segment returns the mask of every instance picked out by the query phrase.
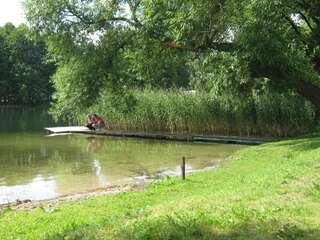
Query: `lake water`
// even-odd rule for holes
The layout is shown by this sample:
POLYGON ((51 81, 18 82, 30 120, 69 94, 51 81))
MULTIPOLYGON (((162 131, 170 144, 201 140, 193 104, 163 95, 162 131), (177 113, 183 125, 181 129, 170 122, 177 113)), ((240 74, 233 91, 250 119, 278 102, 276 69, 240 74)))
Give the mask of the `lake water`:
POLYGON ((24 199, 37 200, 50 199, 64 195, 93 190, 111 185, 144 181, 148 179, 155 179, 167 176, 173 176, 180 173, 181 156, 187 156, 187 172, 218 167, 231 154, 244 146, 236 145, 191 143, 107 137, 97 137, 86 135, 70 135, 48 136, 43 127, 56 125, 43 108, 0 107, 0 204, 24 199))

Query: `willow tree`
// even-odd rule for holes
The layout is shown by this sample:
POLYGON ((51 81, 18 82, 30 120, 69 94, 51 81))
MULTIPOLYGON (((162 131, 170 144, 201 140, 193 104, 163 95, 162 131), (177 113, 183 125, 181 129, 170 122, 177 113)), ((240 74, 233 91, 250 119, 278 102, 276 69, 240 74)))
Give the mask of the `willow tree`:
POLYGON ((279 0, 275 1, 263 0, 148 0, 25 0, 25 6, 30 24, 41 33, 47 36, 50 52, 62 70, 58 72, 67 74, 65 78, 57 77, 57 79, 64 79, 60 84, 56 84, 58 97, 62 102, 73 97, 83 103, 89 104, 93 102, 92 93, 97 93, 108 86, 116 89, 131 81, 135 82, 139 77, 147 72, 149 77, 161 72, 166 76, 168 64, 151 64, 149 69, 144 68, 151 62, 162 59, 163 62, 174 60, 170 66, 180 62, 180 68, 185 63, 180 59, 187 59, 191 56, 195 58, 201 53, 210 51, 227 52, 238 59, 239 64, 247 66, 248 73, 253 82, 268 78, 275 88, 294 91, 313 103, 320 115, 320 36, 320 2, 312 0, 279 0), (159 55, 164 54, 169 57, 160 59, 159 55), (139 62, 131 61, 139 58, 139 62), (150 52, 155 54, 144 54, 150 52))

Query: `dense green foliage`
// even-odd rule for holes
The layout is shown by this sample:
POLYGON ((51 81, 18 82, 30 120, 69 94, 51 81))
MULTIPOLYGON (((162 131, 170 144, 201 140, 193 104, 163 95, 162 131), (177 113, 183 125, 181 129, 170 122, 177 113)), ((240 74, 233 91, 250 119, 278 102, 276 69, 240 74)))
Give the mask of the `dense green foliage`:
MULTIPOLYGON (((312 103, 316 110, 316 117, 320 116, 320 46, 319 42, 320 26, 319 15, 320 3, 312 0, 283 0, 275 1, 263 0, 259 1, 249 0, 206 0, 192 1, 141 0, 109 1, 92 0, 86 1, 24 0, 28 18, 32 27, 46 37, 50 54, 59 67, 53 79, 56 91, 54 113, 59 116, 71 118, 78 112, 83 112, 95 105, 102 94, 124 96, 128 88, 174 89, 193 90, 210 93, 208 101, 218 96, 240 99, 242 105, 246 105, 253 91, 262 98, 266 89, 270 92, 284 96, 299 95, 312 103)), ((284 126, 288 120, 281 117, 287 113, 279 112, 277 118, 282 121, 276 124, 284 126)), ((250 122, 252 116, 248 115, 246 120, 250 122)), ((245 108, 251 108, 249 103, 245 108)), ((270 98, 265 101, 274 101, 270 98)))
POLYGON ((316 240, 320 237, 320 218, 318 210, 320 206, 320 184, 319 171, 320 137, 315 137, 281 142, 243 149, 234 156, 232 161, 222 168, 189 176, 185 182, 177 178, 171 178, 152 184, 143 192, 122 193, 115 196, 106 196, 78 202, 63 203, 57 206, 50 207, 45 204, 40 208, 30 211, 17 211, 5 210, 0 213, 0 239, 7 239, 143 239, 155 239, 159 240, 180 239, 217 239, 221 240, 232 239, 238 240, 243 239, 316 240))
POLYGON ((53 74, 53 65, 46 63, 47 57, 47 52, 45 44, 43 40, 38 39, 33 35, 31 30, 27 26, 22 24, 18 28, 9 23, 0 28, 0 104, 33 104, 43 102, 49 102, 52 92, 52 85, 49 80, 49 76, 53 74))
POLYGON ((319 84, 319 74, 317 70, 317 62, 319 58, 319 45, 317 41, 319 34, 319 3, 310 0, 306 1, 295 0, 291 1, 256 1, 246 0, 238 1, 230 0, 221 2, 208 0, 196 1, 163 1, 141 0, 113 1, 109 2, 93 0, 87 1, 81 1, 25 0, 28 18, 33 27, 48 37, 51 46, 50 51, 61 64, 68 64, 71 56, 84 59, 97 58, 91 54, 93 50, 103 55, 105 61, 98 61, 96 68, 107 72, 104 79, 96 80, 106 83, 115 80, 127 84, 138 83, 142 85, 148 84, 165 87, 177 85, 182 75, 178 73, 181 66, 186 67, 186 61, 198 60, 200 55, 206 55, 213 51, 218 56, 212 67, 224 72, 224 67, 230 67, 223 54, 227 52, 235 59, 233 66, 246 71, 248 77, 247 81, 260 81, 259 79, 267 78, 278 88, 293 89, 305 97, 302 85, 306 82, 314 84, 315 90, 319 84))
MULTIPOLYGON (((204 92, 159 91, 144 90, 146 91, 136 90, 134 91, 126 91, 127 94, 121 98, 114 95, 103 94, 97 103, 87 111, 90 112, 99 112, 106 118, 108 127, 113 129, 147 131, 162 131, 174 133, 209 134, 221 134, 247 136, 278 136, 278 137, 302 134, 308 131, 314 122, 314 114, 313 107, 299 96, 291 96, 287 94, 272 93, 268 92, 256 94, 256 93, 242 97, 224 94, 222 95, 215 95, 204 92)), ((80 111, 80 121, 86 118, 80 111)))

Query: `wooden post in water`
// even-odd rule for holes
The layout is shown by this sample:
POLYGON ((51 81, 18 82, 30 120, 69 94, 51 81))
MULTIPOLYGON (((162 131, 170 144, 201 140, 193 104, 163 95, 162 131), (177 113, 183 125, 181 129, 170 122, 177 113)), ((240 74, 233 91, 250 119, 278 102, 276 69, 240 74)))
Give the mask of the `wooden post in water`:
POLYGON ((182 179, 185 180, 186 176, 186 159, 184 155, 182 158, 181 171, 182 175, 182 179))

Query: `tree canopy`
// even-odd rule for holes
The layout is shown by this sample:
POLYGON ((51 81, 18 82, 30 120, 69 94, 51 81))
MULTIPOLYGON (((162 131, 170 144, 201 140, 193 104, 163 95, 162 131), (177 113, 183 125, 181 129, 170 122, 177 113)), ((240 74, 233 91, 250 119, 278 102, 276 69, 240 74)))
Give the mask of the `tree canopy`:
POLYGON ((56 99, 67 112, 72 106, 71 101, 78 106, 87 106, 93 103, 98 95, 105 91, 117 91, 121 92, 123 88, 132 86, 141 87, 169 88, 174 87, 192 88, 199 87, 209 90, 218 84, 221 89, 232 89, 240 93, 267 85, 275 91, 289 91, 299 94, 313 103, 320 114, 320 2, 315 0, 263 0, 259 1, 249 0, 97 0, 25 0, 25 7, 31 26, 47 38, 50 54, 58 65, 58 70, 53 79, 57 90, 56 99))
POLYGON ((52 85, 49 80, 50 75, 53 73, 53 64, 46 63, 47 57, 46 45, 44 41, 36 38, 28 27, 23 24, 18 27, 16 27, 10 23, 8 23, 0 28, 0 104, 32 104, 49 101, 52 91, 52 85))

